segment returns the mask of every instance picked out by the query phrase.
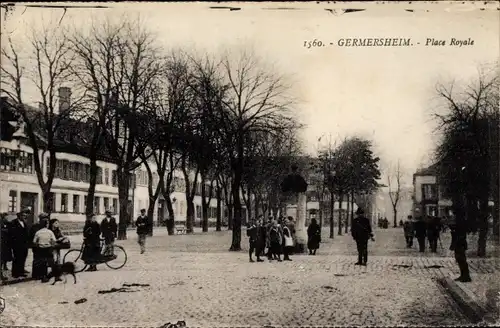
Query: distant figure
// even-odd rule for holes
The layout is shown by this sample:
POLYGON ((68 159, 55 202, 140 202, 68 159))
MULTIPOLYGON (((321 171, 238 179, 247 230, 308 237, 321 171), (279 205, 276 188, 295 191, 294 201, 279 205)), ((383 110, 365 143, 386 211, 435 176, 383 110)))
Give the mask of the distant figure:
POLYGON ((356 242, 357 246, 358 254, 358 261, 355 265, 360 265, 367 266, 368 240, 371 238, 373 241, 373 235, 371 227, 370 222, 364 215, 364 211, 359 207, 356 212, 356 217, 353 219, 352 224, 351 232, 352 236, 356 242))
POLYGON ((414 224, 415 234, 416 237, 419 245, 419 252, 425 252, 426 231, 426 223, 423 218, 419 216, 414 224))
POLYGON ((252 255, 254 251, 258 262, 264 262, 260 258, 260 254, 263 240, 261 240, 262 235, 261 234, 261 225, 260 220, 257 220, 257 223, 254 223, 254 220, 251 220, 246 232, 249 239, 249 261, 254 262, 252 255))
POLYGON ((308 243, 309 255, 316 255, 316 252, 320 245, 321 239, 321 229, 317 222, 313 217, 307 231, 308 237, 308 243))
POLYGON ((408 217, 408 220, 404 222, 403 228, 406 241, 407 248, 412 248, 413 244, 413 240, 415 235, 415 233, 412 220, 412 216, 410 214, 408 217))
POLYGON ((290 216, 283 225, 282 228, 283 244, 282 242, 283 248, 282 246, 285 261, 292 261, 290 258, 290 253, 291 255, 294 245, 294 240, 292 232, 292 229, 289 227, 294 225, 293 224, 290 220, 290 216))
POLYGON ((402 227, 403 225, 403 220, 400 220, 399 223, 399 227, 402 227))
POLYGON ((436 253, 437 251, 437 246, 439 238, 441 222, 440 224, 440 218, 438 217, 432 217, 432 216, 428 218, 427 225, 427 231, 426 231, 429 244, 431 251, 431 252, 436 253))
POLYGON ((273 220, 271 228, 269 233, 270 245, 270 255, 269 260, 277 259, 279 261, 277 262, 282 262, 280 255, 281 253, 282 234, 280 232, 279 226, 276 220, 273 220))
POLYGON ((145 209, 141 209, 141 214, 137 219, 135 223, 135 224, 137 228, 138 242, 139 246, 140 244, 141 254, 145 254, 144 253, 146 249, 146 237, 149 230, 149 220, 147 216, 146 215, 146 211, 145 209))

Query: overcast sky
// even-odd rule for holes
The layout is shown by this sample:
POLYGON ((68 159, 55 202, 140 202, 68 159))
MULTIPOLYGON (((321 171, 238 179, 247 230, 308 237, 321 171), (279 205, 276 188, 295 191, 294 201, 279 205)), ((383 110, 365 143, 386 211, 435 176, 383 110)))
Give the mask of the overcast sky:
MULTIPOLYGON (((158 33, 159 42, 166 48, 184 47, 217 53, 224 49, 250 45, 258 53, 275 65, 275 69, 289 75, 294 84, 294 93, 302 100, 297 109, 301 118, 307 125, 303 135, 307 152, 314 153, 318 147, 318 138, 324 134, 323 142, 331 135, 333 141, 352 135, 362 135, 373 139, 376 153, 387 163, 395 163, 399 158, 409 174, 430 159, 434 145, 431 136, 433 127, 430 114, 435 106, 435 86, 437 82, 446 82, 454 79, 465 82, 476 77, 479 65, 492 62, 499 59, 499 12, 492 6, 484 11, 468 6, 443 4, 385 5, 359 4, 333 5, 265 4, 244 4, 239 11, 209 9, 210 4, 203 3, 183 4, 146 4, 132 3, 107 9, 68 9, 61 23, 82 26, 92 18, 99 18, 110 14, 115 16, 124 11, 140 15, 152 30, 158 33), (412 38, 413 47, 336 47, 339 38, 371 38, 412 38), (443 39, 448 43, 451 37, 474 40, 474 45, 466 47, 424 47, 427 38, 443 39), (335 45, 315 49, 303 48, 304 41, 318 39, 335 45), (366 7, 365 11, 343 14, 323 9, 366 7), (298 8, 303 10, 262 10, 286 6, 298 8), (404 11, 411 7, 414 12, 404 11)), ((59 19, 64 14, 62 9, 27 8, 19 6, 4 24, 4 30, 13 31, 20 38, 25 25, 42 20, 59 19)))

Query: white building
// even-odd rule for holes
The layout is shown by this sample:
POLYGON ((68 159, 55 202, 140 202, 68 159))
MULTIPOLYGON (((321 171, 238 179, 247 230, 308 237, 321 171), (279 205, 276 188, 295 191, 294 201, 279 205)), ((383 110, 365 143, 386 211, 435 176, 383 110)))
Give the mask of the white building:
MULTIPOLYGON (((33 219, 43 210, 43 198, 34 167, 33 158, 33 149, 29 146, 26 138, 12 138, 12 134, 20 132, 11 123, 15 116, 12 110, 10 100, 2 98, 1 118, 0 161, 0 212, 18 212, 23 208, 30 207, 34 216, 29 219, 33 219)), ((65 145, 64 150, 56 154, 57 161, 55 175, 51 189, 53 202, 51 207, 53 216, 63 222, 70 222, 81 223, 85 221, 85 207, 89 180, 90 166, 90 160, 81 154, 86 153, 76 145, 69 147, 65 145)), ((117 166, 102 155, 97 162, 98 168, 97 181, 94 200, 95 214, 102 215, 106 209, 110 209, 117 215, 119 210, 118 197, 118 190, 115 171, 117 166)), ((148 208, 149 203, 148 186, 148 175, 144 164, 136 170, 129 196, 128 212, 133 217, 137 216, 142 208, 148 208)), ((173 203, 173 208, 176 222, 186 221, 187 207, 184 185, 184 179, 181 172, 174 171, 174 190, 170 196, 173 203)), ((154 222, 162 221, 168 217, 167 205, 161 194, 156 205, 154 216, 154 222)), ((196 185, 196 194, 194 198, 195 212, 195 226, 201 219, 202 206, 201 197, 201 182, 196 185)), ((210 201, 209 216, 209 221, 215 222, 217 211, 217 202, 214 191, 213 197, 210 201)), ((47 175, 49 156, 47 151, 44 155, 42 168, 45 179, 47 175)), ((158 176, 156 172, 156 165, 150 163, 154 179, 158 176)), ((223 211, 223 221, 225 216, 223 211)))

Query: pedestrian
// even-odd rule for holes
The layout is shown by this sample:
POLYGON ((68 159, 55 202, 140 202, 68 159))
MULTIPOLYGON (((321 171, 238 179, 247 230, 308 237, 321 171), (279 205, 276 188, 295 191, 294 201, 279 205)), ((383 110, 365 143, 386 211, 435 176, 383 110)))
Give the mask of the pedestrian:
MULTIPOLYGON (((260 256, 264 256, 265 255, 265 251, 267 238, 267 230, 265 224, 264 226, 263 217, 262 215, 258 220, 257 223, 257 237, 256 252, 257 260, 259 260, 260 256)), ((263 262, 263 260, 260 261, 263 262)))
POLYGON ((419 252, 425 252, 426 231, 426 223, 423 217, 419 216, 414 224, 415 235, 417 239, 419 246, 419 252))
POLYGON ((428 218, 427 225, 427 230, 426 232, 431 252, 436 253, 437 251, 437 247, 439 236, 440 228, 440 224, 439 219, 440 218, 432 216, 428 218))
POLYGON ((18 213, 17 212, 17 216, 9 225, 8 233, 10 237, 13 258, 12 269, 12 277, 15 278, 27 277, 27 272, 25 268, 26 259, 28 254, 28 249, 31 243, 29 239, 29 231, 26 222, 27 213, 23 211, 18 213))
POLYGON ((145 209, 141 209, 141 214, 137 219, 135 223, 136 227, 137 227, 138 243, 140 246, 141 254, 145 253, 146 247, 145 249, 146 243, 146 237, 149 230, 149 226, 148 228, 149 222, 148 218, 146 215, 146 211, 145 209))
POLYGON ((247 229, 246 233, 249 238, 249 261, 253 263, 254 261, 252 257, 254 251, 257 259, 257 262, 262 262, 264 261, 260 259, 260 244, 259 246, 260 240, 259 242, 260 234, 260 224, 255 222, 255 220, 251 220, 251 221, 247 229))
POLYGON ((364 216, 364 212, 359 206, 356 212, 356 217, 353 219, 352 224, 351 232, 352 236, 356 242, 357 246, 358 254, 358 261, 355 265, 360 265, 367 266, 368 244, 368 240, 371 238, 373 241, 373 235, 371 226, 370 221, 364 216))
POLYGON ((268 260, 272 260, 271 244, 270 237, 270 232, 273 226, 273 218, 270 216, 269 215, 267 223, 265 227, 266 231, 266 240, 267 254, 268 260))
POLYGON ((97 271, 96 265, 101 261, 101 250, 100 237, 101 233, 99 224, 96 220, 95 214, 92 214, 87 217, 83 231, 84 243, 84 250, 82 256, 82 258, 87 266, 89 264, 89 268, 85 271, 91 271, 89 272, 97 271))
POLYGON ((269 233, 270 243, 270 256, 269 260, 277 259, 279 261, 277 262, 282 262, 280 255, 281 254, 280 249, 282 245, 282 236, 280 232, 278 224, 276 220, 272 221, 272 226, 269 233))
POLYGON ((115 219, 112 215, 112 213, 109 209, 105 211, 105 216, 101 222, 100 228, 102 236, 104 240, 105 246, 104 255, 108 257, 114 257, 114 242, 116 238, 117 234, 118 227, 115 219))
POLYGON ((461 221, 460 222, 454 221, 450 226, 450 231, 452 235, 452 242, 450 246, 450 250, 454 250, 455 259, 459 267, 460 271, 460 276, 454 280, 456 281, 465 282, 471 282, 470 272, 466 257, 466 251, 468 247, 467 242, 467 227, 465 222, 461 221))
POLYGON ((283 241, 282 245, 284 258, 285 261, 292 261, 290 258, 290 253, 291 255, 294 245, 294 241, 292 233, 292 231, 290 228, 290 217, 289 217, 283 227, 283 241))
POLYGON ((405 237, 406 241, 407 248, 412 248, 413 244, 413 241, 415 233, 413 226, 412 217, 413 216, 409 215, 407 220, 404 222, 403 227, 405 237))
POLYGON ((308 237, 308 243, 309 255, 316 255, 316 251, 319 247, 321 240, 321 229, 317 222, 315 218, 312 218, 309 226, 307 231, 308 237))
POLYGON ((32 278, 36 280, 40 280, 40 279, 44 278, 44 259, 42 255, 39 251, 39 249, 36 245, 32 243, 36 233, 41 229, 45 228, 47 226, 48 222, 49 215, 46 213, 40 213, 38 217, 39 221, 31 227, 29 234, 29 238, 31 245, 33 255, 32 270, 32 278))
POLYGON ((7 263, 12 261, 12 251, 9 233, 8 229, 10 224, 7 220, 7 213, 2 213, 0 217, 1 237, 1 242, 0 249, 1 253, 0 256, 1 260, 0 275, 2 281, 7 280, 7 278, 4 273, 8 271, 7 263))
POLYGON ((48 228, 49 224, 49 220, 44 220, 40 222, 44 225, 35 233, 33 240, 33 244, 35 248, 36 246, 38 257, 38 273, 43 284, 49 281, 48 274, 48 267, 52 267, 53 263, 53 249, 56 244, 56 238, 53 232, 48 228))
POLYGON ((68 249, 71 247, 70 240, 65 236, 61 232, 59 220, 55 218, 54 218, 49 221, 49 229, 53 232, 56 239, 56 243, 53 249, 53 254, 55 263, 60 264, 60 250, 63 249, 68 249))

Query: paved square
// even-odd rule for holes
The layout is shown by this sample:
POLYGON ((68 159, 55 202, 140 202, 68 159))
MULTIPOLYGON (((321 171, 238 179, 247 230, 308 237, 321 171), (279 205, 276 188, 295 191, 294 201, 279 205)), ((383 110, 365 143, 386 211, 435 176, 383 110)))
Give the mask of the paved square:
MULTIPOLYGON (((248 263, 247 252, 233 253, 227 251, 231 237, 229 232, 211 232, 205 235, 183 236, 166 236, 164 231, 157 232, 155 237, 148 239, 148 252, 141 255, 133 233, 129 233, 129 240, 120 242, 126 249, 129 257, 127 266, 115 272, 101 265, 98 272, 85 272, 78 274, 78 283, 73 285, 71 277, 66 285, 59 283, 54 286, 33 282, 4 286, 1 293, 8 305, 0 318, 0 325, 87 326, 148 326, 157 327, 167 322, 186 321, 188 326, 252 326, 387 325, 464 325, 468 323, 449 297, 445 295, 436 282, 437 277, 456 274, 454 260, 444 254, 419 256, 417 250, 404 250, 404 239, 398 229, 377 233, 377 241, 372 245, 367 267, 355 266, 355 247, 349 236, 335 236, 333 242, 325 237, 317 256, 296 255, 292 262, 248 263), (147 287, 131 287, 121 292, 101 294, 97 292, 136 283, 151 285, 147 287), (80 298, 88 299, 84 304, 74 304, 80 298), (441 266, 436 268, 428 268, 433 265, 441 266)), ((482 265, 480 269, 486 272, 495 268, 495 260, 489 265, 482 265)), ((73 244, 78 246, 79 236, 73 236, 73 244)))

